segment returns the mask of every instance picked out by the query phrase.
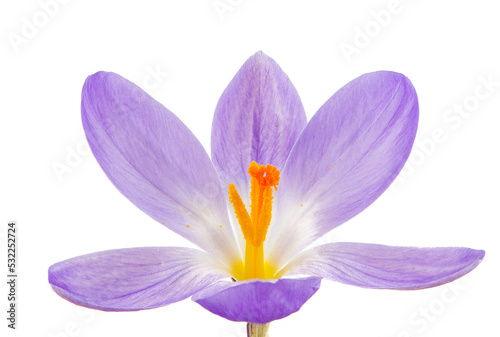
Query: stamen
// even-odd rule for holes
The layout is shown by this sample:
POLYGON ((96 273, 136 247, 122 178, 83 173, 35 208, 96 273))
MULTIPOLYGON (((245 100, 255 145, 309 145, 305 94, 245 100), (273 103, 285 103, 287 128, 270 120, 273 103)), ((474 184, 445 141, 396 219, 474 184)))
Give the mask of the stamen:
POLYGON ((254 243, 255 246, 260 246, 265 240, 269 226, 270 226, 272 213, 272 202, 273 198, 272 193, 272 189, 269 187, 265 187, 263 195, 263 205, 259 216, 258 223, 255 236, 254 243))
POLYGON ((253 241, 253 236, 254 238, 253 232, 252 223, 249 215, 242 200, 233 183, 229 184, 229 200, 232 204, 234 209, 235 214, 242 230, 244 237, 245 241, 253 241))

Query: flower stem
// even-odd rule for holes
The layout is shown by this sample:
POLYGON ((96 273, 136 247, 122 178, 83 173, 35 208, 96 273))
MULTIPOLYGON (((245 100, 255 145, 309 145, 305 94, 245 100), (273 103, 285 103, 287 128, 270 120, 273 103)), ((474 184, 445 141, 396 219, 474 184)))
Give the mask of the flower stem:
POLYGON ((247 323, 247 337, 269 337, 269 327, 270 323, 262 324, 251 323, 247 323))

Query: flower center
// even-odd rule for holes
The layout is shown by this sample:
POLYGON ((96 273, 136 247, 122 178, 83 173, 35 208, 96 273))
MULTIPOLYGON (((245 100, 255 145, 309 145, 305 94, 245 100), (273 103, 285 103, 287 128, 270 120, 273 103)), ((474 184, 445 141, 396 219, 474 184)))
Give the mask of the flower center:
POLYGON ((251 188, 250 192, 251 210, 249 214, 234 184, 229 184, 229 200, 233 206, 235 214, 241 228, 244 238, 246 242, 244 270, 243 279, 262 278, 271 278, 275 275, 275 270, 264 263, 264 257, 263 246, 271 220, 272 213, 273 187, 277 190, 277 185, 279 184, 280 172, 275 166, 269 165, 260 165, 253 161, 249 167, 248 172, 251 177, 251 188))

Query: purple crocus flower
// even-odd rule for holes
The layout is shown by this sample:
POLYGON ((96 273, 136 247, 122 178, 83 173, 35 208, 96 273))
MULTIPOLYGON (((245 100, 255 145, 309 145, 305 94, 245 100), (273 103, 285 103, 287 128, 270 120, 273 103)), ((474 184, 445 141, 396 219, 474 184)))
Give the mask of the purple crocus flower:
POLYGON ((189 297, 211 312, 231 320, 249 322, 249 335, 264 334, 269 322, 285 317, 298 310, 318 290, 322 278, 356 286, 381 289, 420 289, 437 286, 454 280, 473 270, 484 258, 484 251, 465 248, 416 248, 340 242, 324 244, 307 249, 314 241, 364 210, 382 194, 399 173, 408 157, 416 134, 418 119, 417 95, 410 81, 402 74, 386 71, 365 74, 345 85, 325 103, 308 123, 299 96, 289 79, 274 60, 259 51, 247 60, 223 93, 217 105, 212 127, 212 159, 187 127, 172 113, 131 82, 114 73, 99 72, 88 77, 84 85, 82 97, 82 119, 87 138, 94 155, 108 177, 124 196, 158 222, 197 245, 201 250, 173 247, 150 247, 112 250, 85 255, 54 264, 49 270, 49 282, 60 296, 78 305, 108 311, 131 311, 160 307, 189 297))

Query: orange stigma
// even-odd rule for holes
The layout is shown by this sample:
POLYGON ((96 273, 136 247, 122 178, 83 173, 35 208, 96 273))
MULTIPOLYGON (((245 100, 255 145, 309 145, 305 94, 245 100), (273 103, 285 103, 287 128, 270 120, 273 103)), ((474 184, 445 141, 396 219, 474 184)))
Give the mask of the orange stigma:
POLYGON ((280 177, 280 172, 275 166, 269 165, 260 165, 255 162, 251 162, 248 172, 251 177, 251 191, 250 189, 251 211, 249 214, 234 184, 229 184, 229 201, 232 203, 235 214, 242 230, 243 235, 246 242, 244 279, 259 278, 271 278, 275 272, 264 264, 263 244, 265 240, 271 221, 272 212, 273 186, 276 192, 280 177))

